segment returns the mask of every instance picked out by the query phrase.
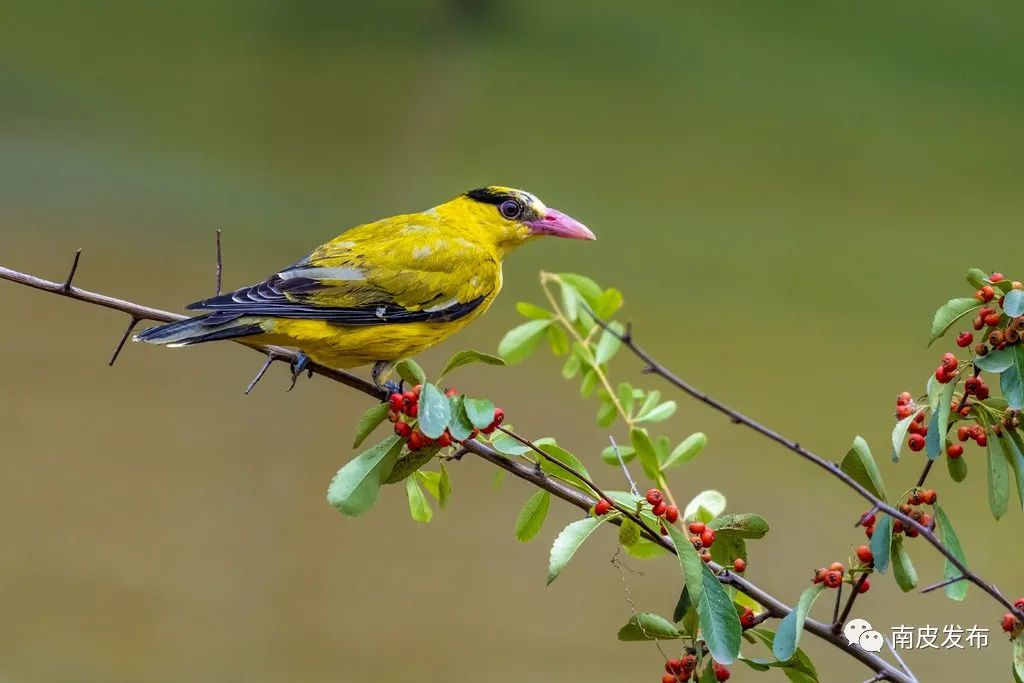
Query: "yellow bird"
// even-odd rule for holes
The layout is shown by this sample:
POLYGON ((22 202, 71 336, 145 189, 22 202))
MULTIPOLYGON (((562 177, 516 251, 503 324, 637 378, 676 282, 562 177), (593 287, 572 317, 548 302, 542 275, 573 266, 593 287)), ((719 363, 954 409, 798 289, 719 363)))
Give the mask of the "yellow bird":
POLYGON ((415 355, 449 337, 488 309, 502 287, 502 261, 509 251, 543 234, 592 241, 596 236, 577 220, 544 205, 536 196, 521 190, 496 185, 470 191, 424 212, 394 216, 352 228, 261 283, 189 305, 188 309, 205 311, 204 315, 142 331, 134 340, 177 347, 228 339, 299 348, 301 361, 293 370, 297 377, 309 359, 331 368, 350 368, 374 362, 373 379, 377 384, 396 361, 415 355))

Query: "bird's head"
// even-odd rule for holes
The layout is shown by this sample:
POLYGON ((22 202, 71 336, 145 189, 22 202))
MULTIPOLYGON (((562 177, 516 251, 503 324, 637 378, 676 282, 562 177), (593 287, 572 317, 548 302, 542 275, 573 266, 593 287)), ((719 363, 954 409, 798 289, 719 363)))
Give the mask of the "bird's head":
POLYGON ((450 215, 456 222, 469 220, 477 231, 503 249, 509 249, 537 237, 547 235, 574 239, 595 240, 595 236, 586 226, 567 215, 544 205, 537 197, 526 191, 500 186, 490 186, 469 191, 437 209, 450 215))

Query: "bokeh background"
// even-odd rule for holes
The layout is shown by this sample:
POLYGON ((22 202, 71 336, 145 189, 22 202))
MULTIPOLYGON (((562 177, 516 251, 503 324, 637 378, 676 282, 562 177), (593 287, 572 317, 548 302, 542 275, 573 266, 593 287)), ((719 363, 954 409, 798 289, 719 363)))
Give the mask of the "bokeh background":
MULTIPOLYGON (((912 456, 896 467, 885 458, 895 393, 921 389, 939 351, 924 349, 931 312, 948 297, 968 294, 961 272, 973 265, 1021 275, 1020 218, 1024 209, 1022 5, 1012 2, 711 3, 389 0, 372 3, 210 0, 75 2, 8 0, 0 10, 0 263, 59 280, 77 247, 85 247, 77 284, 175 310, 213 290, 213 230, 224 230, 227 287, 253 283, 353 224, 430 206, 482 183, 521 185, 592 226, 598 243, 540 242, 518 252, 506 264, 506 290, 488 316, 422 361, 434 368, 459 347, 491 350, 514 321, 517 299, 539 299, 538 270, 576 270, 623 289, 640 340, 687 378, 830 457, 842 457, 855 433, 871 441, 893 490, 910 484, 921 466, 912 456)), ((289 394, 279 366, 250 397, 241 393, 261 360, 229 344, 176 352, 129 346, 114 370, 104 363, 126 320, 116 314, 2 283, 0 341, 0 682, 223 681, 656 681, 661 657, 652 645, 616 642, 614 633, 630 614, 610 535, 587 545, 555 585, 544 588, 548 543, 578 513, 557 504, 541 537, 527 546, 515 542, 511 527, 530 490, 515 480, 493 491, 491 467, 471 459, 454 467, 455 501, 427 527, 410 521, 402 488, 389 489, 366 519, 345 520, 323 501, 333 471, 352 456, 349 434, 366 400, 319 379, 289 394)), ((750 577, 792 602, 815 566, 845 557, 862 538, 849 527, 863 505, 821 472, 680 396, 681 410, 665 428, 676 440, 699 428, 711 437, 707 451, 671 481, 680 498, 712 486, 726 493, 732 510, 762 512, 774 531, 752 547, 750 577)), ((523 432, 558 436, 613 487, 621 475, 596 459, 608 435, 543 353, 515 371, 485 368, 458 377, 459 388, 496 397, 523 432)), ((987 650, 906 653, 922 680, 1005 680, 1010 650, 997 631, 1001 611, 974 589, 962 605, 934 595, 903 595, 886 577, 858 605, 875 626, 977 624, 994 628, 987 650)), ((1018 545, 1024 522, 1018 505, 996 525, 986 510, 981 452, 969 449, 970 477, 954 487, 942 467, 934 478, 974 566, 1015 596, 1024 592, 1018 545)), ((677 595, 674 563, 630 561, 629 589, 639 608, 669 613, 677 595)), ((829 683, 865 680, 869 671, 810 638, 803 642, 829 683)), ((941 565, 923 544, 910 544, 924 583, 941 576, 941 565)), ((622 356, 615 375, 656 387, 622 356)), ((783 678, 738 667, 734 679, 783 678)))

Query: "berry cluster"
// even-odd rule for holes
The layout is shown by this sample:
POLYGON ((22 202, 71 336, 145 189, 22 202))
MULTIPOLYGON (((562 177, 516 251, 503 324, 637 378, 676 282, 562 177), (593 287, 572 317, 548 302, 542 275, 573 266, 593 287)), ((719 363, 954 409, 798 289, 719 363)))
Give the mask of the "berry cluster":
MULTIPOLYGON (((697 660, 695 654, 688 654, 679 659, 669 659, 665 665, 666 674, 662 678, 662 683, 674 683, 690 681, 695 672, 697 665, 697 660)), ((731 675, 727 667, 717 662, 712 662, 712 669, 717 681, 722 682, 727 681, 731 675)))
MULTIPOLYGON (((433 445, 443 448, 456 443, 464 443, 453 438, 447 429, 440 437, 434 439, 423 434, 417 427, 417 421, 419 410, 419 399, 423 385, 417 385, 411 390, 391 393, 388 399, 389 410, 388 420, 394 424, 395 434, 406 440, 406 448, 412 452, 418 451, 426 446, 433 445)), ((480 430, 474 429, 465 440, 471 440, 477 437, 479 433, 490 434, 504 421, 504 411, 500 408, 495 408, 493 420, 489 426, 480 430)), ((448 389, 445 393, 449 398, 458 395, 455 389, 448 389)))
MULTIPOLYGON (((987 346, 984 340, 973 349, 978 356, 988 355, 990 348, 1003 349, 1007 346, 1019 343, 1024 335, 1024 316, 1011 318, 1001 311, 1005 296, 1000 296, 995 307, 988 305, 996 297, 997 291, 990 285, 985 285, 975 292, 975 298, 987 305, 980 307, 972 325, 976 332, 988 327, 987 346)), ((958 345, 965 349, 973 340, 973 335, 964 330, 957 338, 958 345), (962 339, 968 340, 962 344, 962 339)), ((1006 278, 999 272, 990 274, 988 280, 993 283, 1001 282, 1006 278)), ((1012 289, 1024 289, 1024 284, 1015 280, 1011 285, 1012 289)))
MULTIPOLYGON (((873 569, 873 556, 868 546, 862 545, 856 549, 858 564, 852 565, 848 571, 844 564, 837 561, 828 566, 816 569, 812 578, 812 583, 816 584, 820 583, 831 589, 838 589, 844 582, 857 586, 858 579, 856 575, 870 573, 873 569)), ((865 594, 870 588, 870 582, 865 578, 859 584, 858 591, 865 594)))
MULTIPOLYGON (((715 531, 699 521, 689 523, 688 530, 690 534, 689 540, 693 546, 699 553, 702 560, 706 563, 711 561, 711 555, 708 550, 713 544, 716 538, 715 531)), ((741 567, 746 568, 746 564, 744 561, 741 567)))
MULTIPOLYGON (((919 506, 926 505, 934 505, 937 500, 937 492, 933 489, 919 489, 915 488, 908 493, 905 501, 898 508, 904 514, 909 516, 921 525, 929 529, 933 527, 934 521, 932 514, 922 511, 919 506)), ((910 538, 919 536, 918 528, 908 527, 900 520, 894 520, 892 530, 894 535, 903 533, 910 538)))
MULTIPOLYGON (((1002 630, 1011 634, 1011 638, 1016 638, 1024 629, 1024 624, 1012 613, 1008 612, 1003 615, 1001 623, 1002 630)), ((1014 607, 1019 610, 1024 610, 1024 598, 1020 598, 1014 602, 1014 607)))
POLYGON ((647 501, 652 507, 652 512, 655 516, 664 518, 666 522, 673 524, 679 519, 679 511, 677 506, 666 503, 663 492, 656 488, 652 488, 647 491, 645 496, 647 501))

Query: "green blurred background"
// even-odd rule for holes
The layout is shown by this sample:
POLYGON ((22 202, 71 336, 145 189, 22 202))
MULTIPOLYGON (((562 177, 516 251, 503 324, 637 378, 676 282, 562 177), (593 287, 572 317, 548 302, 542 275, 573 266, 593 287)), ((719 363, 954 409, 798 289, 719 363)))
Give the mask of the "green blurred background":
MULTIPOLYGON (((525 248, 506 263, 506 290, 488 316, 422 361, 435 369, 451 351, 471 346, 490 351, 515 320, 514 301, 539 297, 538 270, 576 270, 623 289, 640 341, 695 383, 831 457, 840 458, 858 432, 875 447, 892 490, 911 484, 921 465, 912 456, 896 467, 885 458, 895 393, 921 389, 939 351, 924 349, 931 313, 944 299, 968 293, 960 274, 972 264, 1021 276, 1020 219, 1023 209, 1024 7, 1018 2, 787 3, 409 1, 289 3, 269 1, 51 2, 7 1, 0 15, 0 263, 59 280, 77 247, 85 247, 77 284, 175 310, 213 290, 213 230, 224 230, 227 287, 255 282, 353 224, 438 203, 468 188, 495 182, 524 187, 591 226, 601 239, 591 244, 545 241, 525 248)), ((389 489, 367 519, 345 520, 323 501, 329 477, 352 455, 349 436, 366 400, 319 379, 288 393, 280 366, 247 398, 241 393, 260 359, 229 344, 177 352, 129 346, 113 371, 104 365, 126 318, 5 283, 0 286, 2 329, 0 501, 0 682, 11 683, 138 681, 657 681, 662 667, 655 647, 614 640, 630 613, 608 535, 586 547, 555 585, 544 588, 547 549, 557 527, 579 515, 560 505, 535 543, 517 544, 511 529, 528 487, 514 480, 493 492, 491 467, 471 459, 454 467, 455 501, 427 527, 410 521, 402 489, 389 489)), ((849 527, 862 503, 821 472, 680 396, 681 409, 666 428, 676 438, 704 429, 711 446, 671 482, 681 499, 712 486, 726 493, 732 510, 764 513, 774 531, 752 547, 750 576, 791 603, 805 586, 812 567, 846 557, 862 537, 849 527)), ((608 437, 550 358, 540 354, 520 369, 463 372, 459 388, 497 397, 519 429, 534 436, 557 434, 613 487, 621 475, 596 460, 608 437)), ((859 603, 858 614, 886 631, 893 625, 982 625, 994 628, 988 650, 907 652, 922 681, 1007 679, 1009 649, 998 632, 1000 610, 973 588, 963 605, 932 595, 902 595, 887 576, 859 603)), ((996 525, 986 510, 981 452, 969 449, 970 477, 954 488, 942 467, 933 480, 962 534, 971 563, 1015 597, 1024 590, 1016 546, 1024 522, 1018 507, 996 525)), ((630 592, 640 609, 669 612, 677 595, 674 563, 631 561, 630 592)), ((811 638, 803 641, 828 682, 863 681, 870 672, 811 638)), ((941 577, 941 565, 923 543, 910 544, 924 583, 941 577)), ((658 386, 624 356, 613 368, 619 377, 658 386)), ((733 680, 783 678, 739 668, 733 680)))

